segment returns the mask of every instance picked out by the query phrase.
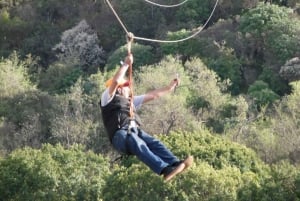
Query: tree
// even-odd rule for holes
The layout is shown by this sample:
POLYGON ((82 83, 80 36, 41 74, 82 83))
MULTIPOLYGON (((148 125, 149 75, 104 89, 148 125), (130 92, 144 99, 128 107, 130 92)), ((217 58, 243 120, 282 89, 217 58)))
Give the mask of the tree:
POLYGON ((288 81, 290 82, 300 80, 300 59, 297 57, 294 58, 286 62, 281 68, 279 73, 281 77, 282 77, 288 81))
MULTIPOLYGON (((156 60, 153 53, 153 47, 152 47, 148 45, 144 45, 137 43, 133 43, 131 47, 131 51, 134 56, 134 59, 133 70, 136 71, 142 67, 140 66, 143 66, 151 64, 155 62, 156 60)), ((120 66, 120 61, 123 61, 124 58, 127 53, 127 45, 123 45, 112 53, 109 57, 107 61, 105 66, 105 70, 109 71, 114 70, 120 66)))
POLYGON ((278 59, 283 63, 287 60, 294 57, 297 52, 299 52, 300 26, 300 22, 297 18, 292 15, 292 10, 284 7, 280 7, 276 5, 259 4, 259 6, 255 8, 250 10, 241 17, 240 30, 249 38, 254 38, 257 40, 256 47, 257 51, 261 52, 267 50, 269 51, 263 53, 266 57, 268 53, 274 55, 269 62, 275 61, 278 59))
POLYGON ((169 134, 171 130, 182 129, 186 129, 190 130, 193 128, 192 123, 194 121, 192 116, 186 106, 186 96, 188 92, 189 81, 180 62, 173 57, 167 57, 159 63, 147 66, 142 66, 139 73, 135 77, 135 85, 134 89, 136 90, 135 94, 137 95, 146 93, 148 91, 168 85, 172 79, 175 79, 177 74, 180 78, 182 83, 184 83, 182 87, 181 86, 176 89, 175 92, 167 96, 162 97, 159 99, 151 103, 143 105, 139 113, 141 117, 143 124, 143 128, 148 132, 154 134, 169 134))
POLYGON ((74 86, 72 86, 69 93, 63 94, 57 97, 58 101, 58 104, 56 108, 55 117, 51 121, 51 134, 54 142, 57 142, 61 144, 66 147, 69 147, 74 144, 87 144, 90 129, 93 127, 92 117, 89 117, 89 114, 85 112, 86 105, 84 100, 84 96, 80 79, 74 86))
POLYGON ((0 188, 1 200, 39 200, 43 201, 50 200, 93 200, 97 201, 102 199, 101 191, 105 184, 105 179, 110 173, 107 159, 101 156, 96 155, 91 152, 84 152, 82 147, 78 145, 73 145, 70 149, 66 149, 58 145, 54 147, 50 145, 45 145, 39 150, 27 148, 15 151, 6 158, 0 159, 0 188))
POLYGON ((0 62, 0 98, 9 98, 13 97, 18 94, 21 93, 32 90, 36 89, 35 88, 34 84, 30 82, 30 76, 27 71, 27 67, 30 66, 30 65, 29 61, 21 61, 18 56, 16 52, 15 52, 7 59, 1 59, 0 62))
MULTIPOLYGON (((285 96, 280 100, 273 103, 271 107, 261 106, 259 111, 255 114, 249 110, 248 115, 249 117, 243 121, 236 127, 230 130, 230 134, 235 141, 242 143, 255 150, 260 157, 266 162, 273 163, 283 160, 288 160, 296 164, 299 160, 299 145, 300 141, 298 133, 299 133, 299 94, 299 86, 298 82, 291 83, 293 89, 291 94, 285 96)), ((262 82, 261 84, 262 90, 254 91, 254 94, 258 94, 265 101, 269 96, 266 92, 271 91, 265 88, 267 85, 262 82)))
POLYGON ((103 196, 104 200, 118 200, 121 196, 123 201, 136 200, 146 201, 157 200, 163 200, 167 201, 176 200, 190 200, 188 201, 209 200, 238 201, 243 200, 266 201, 273 200, 278 201, 287 199, 294 200, 299 199, 298 190, 296 187, 300 178, 296 178, 299 173, 299 169, 286 163, 282 163, 271 167, 263 163, 256 155, 253 151, 245 147, 225 140, 220 137, 213 136, 207 131, 202 130, 197 132, 172 132, 167 136, 160 136, 162 141, 177 155, 183 157, 187 154, 191 154, 196 158, 195 163, 189 170, 179 175, 175 180, 165 184, 159 176, 155 175, 142 164, 138 163, 136 158, 123 159, 123 165, 115 169, 107 181, 107 185, 103 190, 103 196), (117 187, 120 186, 127 186, 126 190, 117 187), (114 192, 109 190, 114 188, 114 192))
POLYGON ((105 56, 105 51, 97 44, 99 43, 98 38, 96 34, 90 27, 84 19, 76 25, 76 26, 69 30, 65 31, 62 35, 60 43, 56 45, 53 49, 58 52, 57 55, 61 60, 71 57, 72 58, 78 58, 80 66, 82 66, 83 70, 93 73, 98 72, 96 70, 99 66, 104 64, 105 56))
POLYGON ((76 58, 67 58, 64 60, 58 61, 50 65, 46 71, 39 74, 39 79, 38 88, 42 90, 46 91, 52 94, 59 94, 67 92, 77 81, 83 74, 82 70, 78 63, 79 63, 78 59, 76 58))
MULTIPOLYGON (((128 30, 138 36, 145 37, 154 38, 156 33, 157 28, 161 26, 162 23, 164 23, 164 18, 161 9, 158 7, 150 6, 150 5, 140 1, 136 0, 126 1, 128 0, 123 0, 118 3, 117 8, 118 13, 119 13, 123 23, 124 23, 128 30)), ((123 32, 120 32, 125 34, 123 29, 123 32)), ((115 16, 114 19, 115 21, 115 16)))
POLYGON ((232 97, 228 94, 225 93, 230 85, 230 81, 228 80, 221 81, 220 77, 213 71, 207 68, 205 64, 199 59, 195 58, 185 64, 185 66, 187 73, 190 78, 192 84, 188 88, 192 91, 189 95, 188 105, 191 107, 194 114, 200 122, 205 122, 206 125, 214 130, 215 132, 220 133, 224 132, 225 126, 234 126, 236 123, 245 119, 248 108, 248 105, 243 97, 232 97))
POLYGON ((11 16, 11 15, 8 10, 4 9, 5 10, 0 10, 0 44, 1 42, 0 51, 0 56, 3 57, 7 57, 11 54, 13 50, 18 49, 21 47, 22 42, 27 35, 28 28, 28 23, 16 16, 11 16))
POLYGON ((54 114, 52 111, 55 105, 53 98, 46 93, 36 90, 32 91, 26 91, 26 93, 20 93, 11 98, 2 99, 1 102, 0 112, 0 116, 4 118, 4 122, 0 130, 0 142, 8 153, 17 148, 28 146, 38 148, 40 147, 42 143, 48 141, 50 136, 49 129, 50 129, 49 124, 50 120, 54 114))
POLYGON ((260 80, 258 80, 249 87, 248 91, 248 95, 254 99, 256 104, 258 107, 267 105, 268 104, 272 103, 276 100, 279 99, 279 96, 270 89, 269 88, 268 84, 260 80))

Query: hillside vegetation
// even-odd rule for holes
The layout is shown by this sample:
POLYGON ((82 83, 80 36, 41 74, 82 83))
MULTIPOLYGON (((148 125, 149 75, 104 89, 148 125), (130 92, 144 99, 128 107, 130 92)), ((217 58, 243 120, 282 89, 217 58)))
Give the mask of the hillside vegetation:
MULTIPOLYGON (((126 157, 116 161, 119 155, 111 147, 102 123, 99 101, 105 83, 117 69, 127 53, 125 33, 105 1, 72 0, 0 0, 0 200, 125 200, 173 200, 218 200, 293 201, 300 200, 300 48, 300 4, 298 0, 277 1, 240 0, 220 1, 212 17, 205 28, 195 37, 180 43, 157 43, 135 39, 132 48, 134 59, 134 89, 136 95, 167 84, 178 74, 182 82, 175 92, 143 107, 140 112, 145 130, 161 139, 174 153, 183 158, 189 154, 195 156, 195 165, 170 183, 164 183, 162 178, 156 175, 134 157, 126 157)), ((190 0, 177 8, 162 8, 139 0, 111 0, 112 4, 129 31, 137 36, 163 40, 175 40, 188 37, 206 22, 216 1, 204 0, 190 0)), ((179 1, 169 0, 168 4, 175 4, 179 1)), ((166 1, 155 1, 162 4, 166 1)))

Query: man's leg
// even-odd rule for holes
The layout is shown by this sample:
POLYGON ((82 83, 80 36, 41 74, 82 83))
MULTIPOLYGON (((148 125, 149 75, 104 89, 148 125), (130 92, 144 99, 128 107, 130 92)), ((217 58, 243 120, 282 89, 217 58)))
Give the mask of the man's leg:
POLYGON ((179 162, 179 160, 164 144, 159 140, 148 134, 144 131, 140 129, 139 130, 139 137, 145 141, 145 142, 149 148, 154 154, 158 156, 164 161, 170 165, 175 164, 173 163, 179 162))
MULTIPOLYGON (((148 146, 143 139, 138 136, 138 131, 139 130, 135 129, 128 135, 126 130, 121 130, 117 131, 113 139, 113 145, 117 150, 125 153, 129 151, 136 156, 143 162, 152 170, 159 175, 163 173, 165 181, 168 181, 178 174, 183 171, 186 167, 185 163, 180 163, 177 165, 171 165, 179 161, 161 142, 151 136, 147 136, 149 141, 151 137, 154 145, 156 143, 156 148, 160 146, 162 151, 160 154, 164 153, 168 156, 163 157, 168 159, 172 163, 167 163, 161 158, 150 150, 148 146)), ((149 134, 144 134, 147 135, 149 134)))
POLYGON ((179 166, 183 163, 184 163, 184 167, 182 171, 190 167, 193 163, 193 156, 188 156, 186 159, 182 160, 178 160, 178 159, 162 142, 152 136, 148 134, 142 130, 139 130, 139 137, 143 139, 144 140, 151 151, 158 156, 163 160, 169 164, 169 166, 175 167, 175 168, 179 166))
POLYGON ((130 149, 130 151, 134 154, 143 162, 148 166, 155 172, 158 174, 161 174, 163 169, 170 164, 167 163, 154 153, 149 148, 145 142, 144 140, 143 140, 139 137, 137 132, 134 132, 129 138, 131 146, 130 149))

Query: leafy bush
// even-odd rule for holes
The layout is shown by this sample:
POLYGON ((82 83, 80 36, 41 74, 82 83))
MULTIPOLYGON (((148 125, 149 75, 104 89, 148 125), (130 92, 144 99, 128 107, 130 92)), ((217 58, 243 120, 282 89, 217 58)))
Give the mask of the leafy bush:
POLYGON ((248 95, 253 98, 258 106, 264 106, 268 104, 272 103, 276 100, 279 99, 279 95, 278 95, 270 89, 269 88, 268 84, 260 80, 258 80, 249 87, 248 91, 248 95))
POLYGON ((98 45, 99 41, 97 35, 90 27, 84 19, 71 29, 64 32, 61 37, 61 42, 54 47, 53 49, 58 52, 57 56, 62 60, 69 58, 77 58, 79 62, 80 66, 81 66, 88 71, 95 73, 97 68, 105 63, 104 61, 105 57, 105 53, 103 49, 98 45), (88 69, 92 67, 94 69, 88 69))
POLYGON ((298 181, 296 177, 299 173, 299 169, 285 163, 274 165, 270 168, 258 159, 254 152, 240 145, 232 143, 221 138, 210 135, 208 131, 203 130, 196 132, 173 132, 166 136, 160 136, 160 138, 179 158, 183 158, 188 154, 195 156, 195 164, 188 171, 184 172, 168 183, 164 183, 162 178, 154 174, 144 165, 137 161, 136 157, 131 157, 127 159, 123 159, 123 165, 115 168, 113 173, 107 180, 107 185, 103 190, 103 196, 104 200, 117 200, 121 199, 125 201, 134 200, 146 201, 159 200, 171 201, 172 200, 180 200, 193 201, 204 200, 209 201, 213 200, 236 201, 243 200, 266 201, 272 200, 279 201, 287 199, 291 200, 295 200, 299 199, 296 186, 298 181))
MULTIPOLYGON (((152 52, 152 48, 151 46, 143 45, 137 43, 133 43, 131 49, 131 51, 134 56, 133 70, 139 69, 142 66, 149 64, 154 63, 155 59, 154 60, 154 55, 152 52)), ((120 66, 120 61, 123 61, 125 56, 127 55, 127 45, 123 45, 125 46, 122 46, 111 54, 111 55, 108 59, 105 67, 106 67, 107 72, 108 71, 114 70, 116 67, 120 66)))
POLYGON ((10 151, 16 148, 25 146, 29 146, 40 147, 41 143, 46 140, 49 134, 49 121, 53 115, 50 111, 54 108, 55 102, 52 97, 45 93, 36 90, 34 91, 30 91, 16 95, 12 98, 2 100, 0 110, 0 116, 5 117, 5 123, 3 127, 11 128, 8 130, 1 130, 0 135, 2 137, 1 142, 4 138, 4 144, 10 151))
POLYGON ((118 4, 119 12, 120 16, 125 24, 128 30, 133 33, 137 36, 144 37, 155 38, 155 33, 159 28, 164 21, 163 15, 163 11, 158 7, 154 6, 149 6, 149 4, 142 2, 138 0, 133 0, 129 1, 125 0, 121 0, 118 4))
POLYGON ((5 9, 1 10, 1 4, 0 6, 0 45, 1 43, 0 50, 0 58, 4 56, 4 57, 8 57, 14 49, 12 47, 16 49, 21 46, 23 40, 28 34, 28 23, 24 21, 17 16, 11 16, 8 10, 5 9))
MULTIPOLYGON (((280 7, 276 5, 270 4, 272 5, 260 3, 258 7, 250 10, 241 17, 241 21, 240 30, 247 35, 248 33, 248 37, 252 37, 256 38, 256 46, 258 45, 261 47, 255 47, 260 51, 264 50, 268 50, 269 53, 273 54, 283 63, 287 60, 293 57, 299 52, 300 30, 300 22, 297 18, 292 16, 292 10, 285 7, 280 7)), ((266 51, 264 54, 267 55, 266 51)), ((277 59, 273 59, 273 61, 277 59)))
POLYGON ((246 118, 246 113, 248 109, 248 105, 243 97, 232 97, 228 94, 224 93, 228 88, 231 82, 227 80, 221 81, 220 77, 213 71, 208 69, 204 63, 199 59, 193 59, 190 61, 186 62, 185 67, 188 74, 192 82, 191 86, 188 87, 191 92, 188 99, 188 105, 193 109, 193 113, 202 121, 216 132, 221 133, 223 132, 226 124, 235 124, 235 122, 242 121, 246 118), (230 111, 231 114, 226 116, 225 111, 229 112, 227 108, 231 108, 230 111))
POLYGON ((166 184, 161 177, 155 174, 147 167, 132 156, 128 158, 123 158, 120 164, 116 164, 109 169, 108 161, 104 158, 89 152, 83 152, 82 146, 74 145, 67 150, 59 145, 55 146, 45 145, 39 151, 28 148, 15 151, 7 157, 0 160, 0 186, 1 200, 78 200, 116 200, 129 201, 133 200, 146 201, 160 200, 171 201, 175 200, 198 201, 199 199, 209 201, 213 200, 236 201, 252 200, 257 201, 269 201, 296 200, 300 198, 298 187, 300 170, 284 162, 270 166, 263 164, 252 151, 242 146, 211 135, 206 129, 196 132, 172 132, 168 136, 162 135, 158 136, 179 158, 183 158, 187 155, 193 155, 195 159, 193 166, 166 184))
POLYGON ((167 141, 166 143, 168 147, 172 150, 177 150, 177 146, 181 147, 180 151, 177 151, 181 157, 185 153, 189 153, 197 158, 199 163, 200 161, 206 162, 210 165, 215 169, 221 169, 228 166, 238 168, 242 173, 249 171, 256 173, 260 172, 263 166, 261 161, 257 157, 254 152, 242 146, 225 140, 219 137, 215 137, 211 135, 206 131, 204 132, 196 132, 192 133, 182 132, 173 133, 167 137, 162 137, 162 139, 167 141))
POLYGON ((285 162, 281 162, 270 167, 269 173, 264 174, 260 179, 248 181, 243 187, 239 189, 238 196, 238 201, 246 201, 250 199, 257 201, 278 201, 295 200, 299 200, 299 195, 297 195, 297 175, 299 175, 299 170, 289 164, 285 162))
MULTIPOLYGON (((237 142, 242 143, 255 150, 258 155, 266 162, 273 163, 283 159, 287 159, 296 164, 300 162, 299 151, 299 136, 298 134, 300 130, 299 125, 299 110, 300 106, 299 85, 299 81, 291 83, 293 89, 291 94, 286 96, 272 104, 272 107, 265 106, 260 108, 260 112, 254 116, 253 114, 249 112, 250 118, 243 121, 234 129, 228 130, 228 132, 237 142)), ((261 85, 266 87, 266 84, 261 85)))
POLYGON ((63 149, 63 147, 58 145, 54 147, 49 145, 44 145, 41 150, 36 150, 28 148, 21 150, 17 150, 11 154, 6 158, 0 160, 0 192, 1 196, 0 200, 16 200, 20 201, 37 200, 57 200, 61 201, 66 200, 93 200, 97 201, 102 199, 101 191, 105 184, 104 178, 110 173, 107 160, 90 152, 83 152, 82 147, 78 146, 74 146, 67 150, 63 149))
POLYGON ((50 65, 48 69, 44 72, 40 74, 38 87, 42 90, 46 91, 52 94, 59 93, 59 94, 67 92, 71 87, 71 86, 75 84, 79 78, 79 77, 83 75, 83 72, 76 59, 72 60, 66 59, 65 61, 57 62, 50 65))
POLYGON ((281 76, 280 78, 280 75, 272 71, 271 69, 263 67, 263 71, 257 79, 266 82, 272 91, 273 91, 277 94, 282 96, 289 92, 289 89, 287 85, 287 81, 283 80, 281 76))
POLYGON ((30 82, 29 75, 27 71, 27 68, 30 64, 25 61, 21 61, 18 57, 17 53, 15 52, 7 59, 0 59, 0 98, 10 98, 17 94, 26 92, 27 91, 34 90, 35 88, 34 84, 30 82))

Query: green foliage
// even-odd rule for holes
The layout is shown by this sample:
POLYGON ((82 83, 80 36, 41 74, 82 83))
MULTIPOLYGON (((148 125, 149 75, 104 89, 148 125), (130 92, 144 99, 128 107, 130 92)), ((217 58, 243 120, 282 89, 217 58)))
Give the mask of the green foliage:
POLYGON ((202 25, 198 22, 204 23, 210 14, 211 12, 210 1, 207 0, 203 1, 201 1, 193 0, 188 3, 187 3, 180 7, 179 8, 176 14, 176 19, 178 19, 178 24, 179 22, 182 26, 184 24, 186 28, 196 27, 194 26, 198 27, 202 25))
POLYGON ((294 56, 299 50, 300 45, 299 44, 300 31, 299 26, 300 21, 296 18, 292 17, 292 10, 284 7, 280 7, 276 5, 261 4, 257 8, 252 9, 242 16, 241 21, 240 30, 244 33, 249 33, 253 37, 259 42, 261 42, 263 47, 275 55, 279 59, 284 62, 294 56))
POLYGON ((63 93, 67 91, 73 85, 74 85, 82 74, 82 70, 78 64, 78 60, 74 60, 66 59, 66 60, 61 62, 57 62, 53 64, 48 68, 46 72, 40 74, 40 82, 38 87, 43 90, 47 91, 51 93, 63 93))
POLYGON ((287 85, 285 80, 284 80, 277 74, 270 69, 268 68, 263 68, 263 72, 259 75, 258 80, 261 80, 268 84, 268 85, 272 91, 273 91, 277 94, 281 95, 281 96, 288 92, 289 90, 288 86, 287 85))
POLYGON ((264 201, 299 200, 298 188, 299 184, 299 170, 285 162, 268 166, 262 163, 253 152, 245 147, 211 135, 207 130, 195 132, 172 132, 168 135, 158 137, 178 156, 183 159, 187 154, 193 155, 195 159, 193 166, 166 184, 161 177, 154 174, 150 169, 133 157, 122 159, 122 165, 116 164, 110 168, 107 160, 90 152, 84 152, 81 146, 75 145, 66 150, 61 145, 55 146, 45 145, 39 150, 27 148, 15 151, 7 157, 0 160, 0 192, 3 200, 120 200, 138 200, 142 201, 163 200, 167 201, 180 200, 196 201, 200 200, 208 200, 241 201, 245 200, 264 201))
POLYGON ((236 200, 235 190, 240 186, 240 173, 237 169, 228 167, 223 170, 215 170, 209 165, 205 163, 199 163, 187 172, 179 176, 172 183, 164 183, 162 179, 147 170, 140 171, 145 167, 142 165, 133 165, 127 169, 122 168, 118 171, 114 172, 112 176, 108 181, 108 186, 104 190, 104 200, 117 200, 121 197, 123 201, 138 200, 144 201, 161 200, 167 201, 180 200, 198 201, 199 199, 204 200, 227 200, 229 201, 236 200), (109 191, 109 186, 115 190, 113 191, 109 191), (126 189, 117 187, 126 186, 126 189))
POLYGON ((11 151, 18 147, 26 145, 30 142, 32 146, 38 147, 46 134, 47 134, 47 126, 46 122, 49 117, 45 108, 50 108, 49 101, 51 98, 45 94, 39 93, 34 85, 30 82, 28 72, 27 74, 27 69, 31 64, 28 60, 20 61, 16 53, 14 53, 7 59, 0 61, 0 112, 0 116, 2 120, 2 123, 0 127, 0 145, 2 152, 11 151))
POLYGON ((51 121, 51 133, 53 142, 58 142, 65 146, 69 147, 71 145, 78 143, 87 144, 89 132, 93 127, 93 115, 86 113, 89 109, 90 110, 88 102, 84 99, 88 99, 83 95, 82 83, 80 79, 70 90, 70 92, 57 97, 57 103, 55 117, 51 121))
POLYGON ((140 71, 135 77, 137 82, 135 83, 136 95, 140 95, 152 90, 161 88, 169 85, 172 80, 178 76, 182 85, 179 85, 174 92, 155 100, 151 103, 143 105, 139 113, 143 123, 144 121, 143 128, 150 133, 159 133, 168 134, 171 130, 184 129, 192 130, 193 128, 192 124, 195 120, 187 107, 186 97, 189 93, 189 88, 190 82, 181 63, 173 57, 170 56, 165 58, 159 63, 148 66, 141 67, 140 71))
MULTIPOLYGON (((230 90, 232 94, 236 95, 242 92, 240 88, 242 84, 241 66, 241 62, 236 56, 233 49, 216 43, 213 39, 209 37, 204 37, 206 38, 192 39, 178 43, 170 43, 162 44, 161 46, 163 54, 167 54, 178 55, 182 56, 183 62, 195 56, 199 57, 200 56, 207 67, 215 71, 222 80, 229 79, 233 84, 227 89, 230 90)), ((169 33, 169 40, 175 40, 184 38, 190 35, 191 33, 185 30, 183 30, 173 33, 169 33)))
POLYGON ((300 20, 296 18, 292 18, 288 17, 280 21, 281 23, 273 27, 274 32, 270 33, 270 35, 267 39, 267 41, 268 49, 277 56, 280 60, 285 62, 287 60, 295 56, 300 49, 300 20))
POLYGON ((249 196, 251 200, 264 201, 278 201, 295 200, 299 200, 299 196, 297 194, 297 189, 295 185, 297 182, 296 177, 299 173, 295 167, 285 162, 282 162, 271 166, 269 174, 265 174, 260 178, 259 182, 254 183, 253 181, 248 181, 246 185, 241 188, 238 193, 238 200, 243 201, 249 200, 249 196))
POLYGON ((0 62, 0 98, 12 97, 20 93, 23 93, 27 91, 34 90, 35 86, 30 82, 28 73, 27 72, 27 68, 30 64, 25 61, 21 61, 16 53, 14 53, 7 59, 1 59, 0 62))
POLYGON ((241 25, 240 27, 243 32, 255 34, 257 37, 269 29, 278 24, 280 24, 281 20, 285 19, 289 17, 290 10, 289 9, 280 7, 276 5, 272 5, 264 4, 260 3, 256 8, 250 10, 245 14, 243 16, 241 20, 241 25))
POLYGON ((298 174, 295 180, 296 180, 295 183, 296 192, 298 197, 300 197, 300 174, 298 174))
POLYGON ((258 106, 263 106, 272 103, 278 99, 279 99, 279 95, 278 95, 269 88, 268 84, 260 80, 258 80, 249 87, 248 91, 248 95, 253 98, 258 106))
POLYGON ((34 200, 93 200, 101 200, 102 196, 101 191, 105 184, 105 178, 110 173, 107 160, 101 156, 97 156, 91 152, 83 152, 82 146, 74 146, 67 150, 66 150, 61 146, 56 146, 44 145, 42 149, 38 150, 28 148, 15 151, 6 158, 0 161, 0 188, 1 200, 17 200, 21 201, 34 200))
MULTIPOLYGON (((152 48, 151 46, 143 45, 137 43, 133 43, 131 49, 131 51, 134 56, 133 70, 138 69, 142 66, 154 63, 155 59, 154 60, 154 55, 152 52, 152 48)), ((109 57, 105 67, 107 71, 110 71, 120 66, 120 61, 123 61, 125 56, 127 55, 127 45, 124 45, 111 54, 111 56, 109 57)))
POLYGON ((0 129, 0 142, 6 150, 11 151, 17 148, 27 146, 40 147, 42 143, 48 139, 49 135, 49 120, 52 118, 55 102, 52 97, 45 93, 36 90, 34 91, 29 91, 15 95, 14 97, 2 99, 0 107, 0 116, 4 118, 4 123, 0 129))
POLYGON ((214 71, 208 69, 202 61, 198 59, 193 59, 186 63, 185 66, 188 75, 193 84, 189 88, 191 92, 188 99, 188 104, 192 109, 193 113, 202 121, 206 122, 206 125, 213 129, 215 132, 222 133, 226 126, 232 126, 237 122, 245 119, 248 106, 244 98, 240 97, 231 97, 227 94, 223 92, 227 90, 229 84, 226 80, 222 82, 220 78, 216 74, 214 71), (229 116, 224 114, 230 112, 229 116), (227 109, 232 108, 229 110, 227 109))
MULTIPOLYGON (((121 0, 118 4, 119 11, 121 19, 125 23, 128 30, 136 35, 136 36, 154 38, 155 36, 155 32, 161 25, 164 21, 163 14, 162 16, 162 11, 159 7, 155 6, 149 6, 149 4, 142 2, 138 0, 133 0, 129 1, 125 0, 121 0)), ((123 33, 122 31, 122 36, 125 35, 124 31, 123 33)))
POLYGON ((300 106, 299 93, 299 83, 297 82, 292 83, 293 89, 293 93, 285 97, 279 102, 279 101, 273 104, 272 110, 267 107, 261 107, 261 111, 255 116, 249 112, 250 117, 245 121, 241 121, 235 129, 228 130, 230 136, 238 142, 246 145, 256 151, 256 152, 265 162, 274 163, 282 159, 288 159, 293 163, 299 163, 300 159, 298 150, 299 150, 298 134, 300 130, 299 125, 299 120, 300 114, 299 110, 300 106))
POLYGON ((293 7, 296 5, 297 1, 298 0, 273 0, 272 3, 280 5, 280 6, 293 7))
MULTIPOLYGON (((172 55, 182 55, 188 57, 190 57, 194 55, 198 52, 201 51, 201 46, 198 41, 192 38, 192 39, 177 43, 163 43, 161 44, 162 54, 167 55, 171 54, 172 55)), ((185 29, 180 30, 175 32, 168 32, 167 36, 167 40, 178 40, 183 39, 191 35, 193 33, 192 32, 185 29)))
POLYGON ((300 96, 300 81, 294 81, 296 82, 291 82, 290 85, 291 85, 293 89, 291 94, 289 95, 288 96, 288 100, 287 104, 290 110, 291 111, 295 111, 297 115, 300 115, 300 110, 299 112, 300 104, 299 106, 300 102, 299 100, 300 96))
POLYGON ((22 3, 27 1, 29 0, 1 0, 0 3, 0 8, 10 8, 16 6, 18 6, 22 3))
POLYGON ((1 43, 0 50, 0 57, 5 56, 5 57, 9 56, 14 49, 12 48, 17 48, 21 46, 22 40, 28 35, 27 30, 27 28, 28 24, 17 16, 11 17, 10 13, 6 10, 0 10, 0 45, 1 43))
MULTIPOLYGON (((277 74, 278 69, 284 62, 300 52, 299 20, 290 9, 274 5, 262 4, 243 13, 240 10, 251 8, 257 1, 228 0, 219 5, 211 24, 199 36, 184 42, 157 46, 133 44, 134 62, 136 89, 138 94, 165 85, 178 73, 182 82, 174 93, 146 106, 140 113, 145 123, 145 130, 168 135, 160 137, 181 159, 190 153, 195 156, 195 166, 169 183, 164 183, 161 178, 155 175, 135 158, 130 158, 111 168, 113 174, 99 174, 100 170, 107 170, 107 162, 87 162, 87 154, 80 148, 73 154, 58 154, 66 151, 59 146, 52 149, 59 150, 45 152, 45 146, 40 150, 22 149, 5 158, 0 159, 0 200, 106 200, 196 200, 232 200, 275 201, 300 199, 300 181, 299 170, 285 162, 268 167, 260 161, 254 153, 244 147, 210 135, 203 127, 207 126, 214 132, 221 133, 253 149, 265 162, 274 163, 283 158, 299 164, 299 121, 300 117, 299 82, 292 82, 293 92, 279 100, 279 96, 291 91, 277 74), (248 94, 262 110, 254 114, 243 96, 233 97, 225 92, 231 91, 235 95, 239 94, 245 86, 256 79, 260 80, 250 87, 248 94), (168 54, 174 55, 154 64, 160 59, 152 53, 161 51, 162 56, 168 54), (236 14, 240 15, 230 20, 224 20, 214 23, 221 15, 225 18, 236 14), (266 107, 271 102, 274 107, 266 107)), ((106 80, 110 76, 127 53, 125 46, 113 52, 107 63, 108 72, 94 74, 85 79, 82 71, 96 73, 96 68, 90 61, 83 70, 77 56, 55 62, 53 48, 62 32, 69 29, 82 19, 86 19, 96 32, 107 53, 114 50, 116 45, 125 43, 123 31, 105 3, 100 1, 38 0, 0 1, 0 56, 7 57, 16 48, 22 56, 32 53, 33 57, 40 56, 40 67, 27 60, 22 61, 15 55, 0 61, 0 156, 21 147, 28 146, 40 148, 43 142, 59 143, 66 147, 79 142, 97 153, 111 154, 111 148, 103 128, 98 102, 106 80), (37 81, 42 92, 37 90, 31 80, 37 81)), ((191 34, 190 29, 197 27, 205 22, 215 1, 203 1, 191 0, 184 6, 177 9, 161 9, 136 0, 115 2, 114 5, 125 24, 135 35, 156 38, 181 39, 191 34)), ((272 3, 295 5, 295 1, 278 1, 272 3)), ((92 40, 86 49, 92 49, 100 41, 92 40)), ((93 60, 93 54, 86 54, 86 59, 93 60)))
POLYGON ((297 195, 297 177, 299 170, 289 164, 285 163, 274 165, 270 168, 262 163, 252 151, 240 145, 232 143, 221 138, 212 136, 206 131, 202 130, 197 132, 172 132, 167 136, 160 136, 160 139, 178 156, 182 158, 189 154, 194 155, 195 159, 195 164, 187 171, 181 174, 170 182, 166 183, 159 176, 155 175, 141 163, 131 159, 123 159, 130 163, 123 166, 118 166, 107 181, 107 185, 103 190, 103 196, 104 200, 117 200, 122 197, 122 200, 139 200, 143 201, 160 200, 170 201, 173 200, 187 200, 191 201, 206 200, 226 200, 230 201, 249 200, 250 197, 253 201, 284 200, 287 198, 294 200, 300 199, 297 195), (120 186, 126 186, 126 188, 120 188, 120 186))
POLYGON ((219 137, 215 137, 211 135, 206 131, 202 131, 198 132, 190 133, 183 132, 173 133, 169 136, 163 136, 162 139, 167 141, 166 144, 172 150, 176 150, 177 155, 182 156, 186 153, 190 153, 192 155, 196 157, 198 162, 205 162, 212 166, 215 169, 222 169, 228 166, 237 168, 243 173, 249 171, 256 173, 260 173, 260 171, 263 171, 263 166, 261 161, 257 157, 254 152, 242 146, 225 140, 219 137), (180 150, 177 150, 177 146, 181 146, 180 150))
POLYGON ((228 90, 230 90, 233 95, 237 95, 240 94, 241 90, 242 83, 241 68, 242 64, 241 63, 234 54, 233 51, 222 47, 221 52, 222 52, 220 56, 216 58, 212 57, 205 59, 206 61, 206 65, 217 73, 223 81, 224 80, 229 79, 232 83, 228 90))
POLYGON ((105 53, 103 49, 98 46, 99 40, 96 34, 87 23, 84 19, 74 27, 64 32, 61 37, 61 41, 59 44, 55 45, 54 50, 58 52, 57 56, 58 56, 60 60, 64 60, 67 58, 78 58, 79 63, 82 68, 90 73, 95 73, 95 69, 100 66, 104 64, 105 53))

